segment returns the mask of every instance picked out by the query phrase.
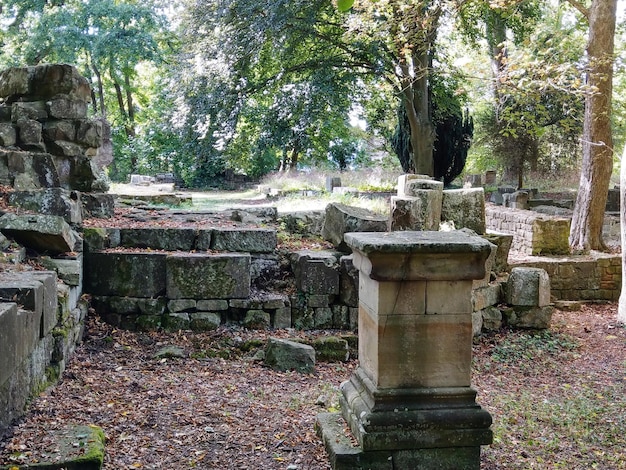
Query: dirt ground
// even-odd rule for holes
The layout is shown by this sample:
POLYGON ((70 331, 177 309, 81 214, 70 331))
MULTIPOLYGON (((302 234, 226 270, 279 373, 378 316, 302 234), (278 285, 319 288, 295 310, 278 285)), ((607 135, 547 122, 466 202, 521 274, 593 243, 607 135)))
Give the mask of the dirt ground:
MULTIPOLYGON (((34 462, 53 454, 48 432, 69 423, 96 424, 104 429, 107 439, 104 469, 129 469, 330 469, 325 452, 313 429, 316 413, 337 409, 338 388, 356 366, 356 360, 344 363, 318 363, 314 374, 271 371, 252 358, 270 333, 235 328, 205 333, 134 333, 115 329, 91 315, 84 342, 78 349, 59 383, 34 399, 25 418, 14 427, 12 435, 0 443, 0 465, 34 462), (183 348, 184 358, 157 358, 155 353, 168 344, 183 348)), ((494 445, 483 448, 482 469, 517 468, 626 469, 626 328, 615 324, 616 304, 585 305, 579 312, 555 312, 552 331, 539 334, 504 330, 481 337, 474 345, 474 385, 478 392, 478 401, 494 416, 494 445)), ((274 336, 309 336, 314 334, 282 330, 271 332, 274 336)))

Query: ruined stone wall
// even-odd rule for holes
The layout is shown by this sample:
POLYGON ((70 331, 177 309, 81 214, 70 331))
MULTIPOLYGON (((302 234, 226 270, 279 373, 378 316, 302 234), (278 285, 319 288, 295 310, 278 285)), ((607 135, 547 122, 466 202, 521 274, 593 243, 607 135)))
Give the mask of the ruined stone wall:
POLYGON ((585 259, 575 258, 550 258, 532 259, 515 263, 515 266, 524 266, 542 268, 547 272, 550 278, 552 296, 558 300, 618 300, 621 292, 621 255, 595 253, 585 259))
POLYGON ((99 211, 98 215, 110 215, 112 208, 111 200, 106 202, 107 210, 101 211, 102 204, 94 204, 90 193, 100 193, 108 188, 99 177, 100 169, 96 161, 105 162, 111 159, 103 154, 103 136, 108 132, 108 124, 102 119, 88 119, 88 104, 91 100, 91 90, 87 79, 81 76, 73 66, 65 64, 48 64, 43 66, 12 68, 0 71, 0 184, 14 188, 9 200, 11 205, 51 215, 62 215, 68 222, 80 224, 83 206, 99 211))
POLYGON ((501 207, 489 204, 485 210, 487 229, 513 235, 512 251, 527 255, 569 254, 569 240, 570 220, 566 218, 549 216, 531 211, 501 207))

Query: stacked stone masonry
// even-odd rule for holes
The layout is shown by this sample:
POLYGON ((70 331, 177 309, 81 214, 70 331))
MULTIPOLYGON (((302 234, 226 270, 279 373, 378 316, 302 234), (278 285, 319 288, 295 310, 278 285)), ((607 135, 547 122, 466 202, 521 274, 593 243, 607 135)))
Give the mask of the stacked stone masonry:
POLYGON ((57 276, 57 271, 23 271, 3 274, 0 285, 0 438, 6 433, 12 421, 21 415, 32 393, 44 388, 59 377, 75 347, 82 340, 84 319, 87 313, 87 304, 81 298, 80 275, 70 276, 71 268, 65 265, 63 278, 57 276))
POLYGON ((569 242, 570 220, 566 218, 554 217, 527 210, 508 208, 488 204, 485 210, 487 229, 514 235, 511 250, 527 255, 544 255, 569 254, 569 242))
POLYGON ((14 188, 10 203, 37 212, 62 216, 70 223, 81 223, 83 206, 91 213, 101 216, 112 212, 112 196, 103 193, 103 182, 99 178, 99 166, 96 162, 107 158, 102 151, 103 138, 108 131, 108 125, 103 119, 88 119, 88 104, 91 100, 91 90, 88 82, 73 66, 64 64, 48 64, 34 67, 13 68, 0 71, 0 183, 14 188), (96 196, 85 193, 98 192, 96 196))
POLYGON ((281 259, 275 252, 277 241, 275 230, 265 229, 149 229, 87 228, 84 232, 86 250, 85 259, 85 289, 92 297, 92 304, 106 320, 129 329, 213 329, 224 323, 238 323, 250 328, 327 328, 350 329, 356 326, 358 295, 358 279, 350 257, 334 251, 304 251, 292 253, 288 262, 296 280, 296 292, 290 295, 280 292, 269 292, 264 289, 266 279, 280 277, 281 259))

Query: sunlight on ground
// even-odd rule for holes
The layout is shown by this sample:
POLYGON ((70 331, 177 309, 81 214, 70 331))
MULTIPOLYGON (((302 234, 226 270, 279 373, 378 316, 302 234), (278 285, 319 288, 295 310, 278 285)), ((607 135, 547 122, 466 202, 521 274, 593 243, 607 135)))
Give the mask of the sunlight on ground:
POLYGON ((364 208, 382 214, 387 214, 389 210, 389 204, 386 198, 379 198, 371 199, 349 195, 323 194, 316 196, 290 196, 278 198, 269 198, 264 194, 252 189, 240 191, 225 191, 221 190, 207 191, 176 191, 172 184, 153 184, 146 186, 112 183, 109 193, 125 197, 156 195, 167 193, 179 193, 187 195, 191 194, 193 202, 193 210, 213 210, 217 211, 250 207, 276 207, 280 213, 306 211, 322 211, 329 203, 334 202, 364 208))

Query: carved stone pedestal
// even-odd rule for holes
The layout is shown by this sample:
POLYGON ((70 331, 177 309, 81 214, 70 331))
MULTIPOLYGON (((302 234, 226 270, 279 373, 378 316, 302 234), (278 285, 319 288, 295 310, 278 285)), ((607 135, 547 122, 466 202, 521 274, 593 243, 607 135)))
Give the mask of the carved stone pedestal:
POLYGON ((474 401, 476 393, 470 385, 472 335, 471 312, 472 280, 484 278, 484 265, 492 247, 485 239, 460 232, 393 232, 389 233, 347 233, 344 240, 354 251, 354 264, 359 270, 359 366, 348 381, 342 385, 341 414, 318 415, 317 428, 325 443, 334 470, 441 469, 480 469, 480 445, 491 444, 491 416, 474 401), (346 437, 342 426, 347 423, 359 446, 352 445, 346 437))

